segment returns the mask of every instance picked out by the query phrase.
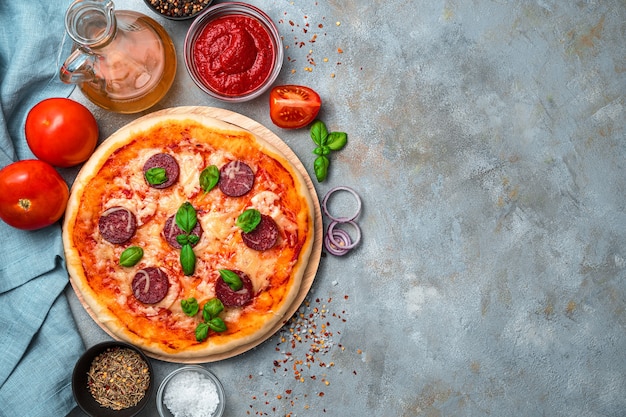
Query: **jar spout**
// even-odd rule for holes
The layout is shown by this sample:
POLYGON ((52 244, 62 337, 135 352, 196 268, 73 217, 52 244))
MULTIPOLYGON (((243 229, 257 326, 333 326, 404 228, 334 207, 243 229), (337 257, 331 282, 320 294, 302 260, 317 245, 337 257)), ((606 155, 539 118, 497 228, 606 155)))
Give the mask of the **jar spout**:
POLYGON ((115 37, 117 26, 114 3, 110 0, 75 0, 66 11, 65 20, 66 31, 75 43, 86 49, 95 50, 106 45, 115 37))

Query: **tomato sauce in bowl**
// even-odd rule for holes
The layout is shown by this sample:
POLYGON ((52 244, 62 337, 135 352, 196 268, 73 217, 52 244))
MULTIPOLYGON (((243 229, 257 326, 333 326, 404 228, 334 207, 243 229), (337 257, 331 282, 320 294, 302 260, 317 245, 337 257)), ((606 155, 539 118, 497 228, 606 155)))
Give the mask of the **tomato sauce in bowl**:
POLYGON ((282 66, 283 54, 282 42, 275 25, 267 15, 258 8, 244 3, 232 2, 215 5, 209 8, 194 21, 190 28, 185 41, 185 61, 188 72, 196 84, 209 95, 222 100, 236 102, 247 101, 260 95, 270 87, 278 75, 282 66))

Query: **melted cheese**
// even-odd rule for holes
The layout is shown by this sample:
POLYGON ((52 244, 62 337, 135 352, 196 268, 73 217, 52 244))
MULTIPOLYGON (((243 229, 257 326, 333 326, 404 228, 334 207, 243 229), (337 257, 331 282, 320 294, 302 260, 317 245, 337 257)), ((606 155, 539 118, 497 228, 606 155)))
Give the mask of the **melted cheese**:
POLYGON ((133 331, 147 338, 159 336, 158 325, 168 329, 178 329, 190 339, 189 344, 194 344, 193 332, 201 317, 189 318, 182 313, 179 300, 193 296, 202 304, 215 296, 215 282, 222 268, 244 271, 250 276, 256 296, 253 304, 245 308, 226 309, 222 316, 231 330, 251 333, 266 321, 265 315, 274 315, 273 311, 290 290, 291 266, 297 262, 300 249, 306 237, 298 233, 298 221, 309 227, 308 207, 295 197, 290 184, 285 184, 281 164, 264 155, 250 156, 212 146, 206 138, 185 138, 176 140, 156 135, 143 137, 141 150, 121 148, 109 161, 85 189, 82 205, 77 218, 74 239, 80 242, 90 286, 104 298, 106 293, 116 301, 108 309, 131 327, 135 325, 130 318, 153 317, 154 329, 144 329, 145 323, 139 321, 133 331), (203 232, 200 240, 193 249, 197 259, 193 276, 185 276, 180 265, 180 250, 171 247, 162 235, 165 222, 187 200, 193 205, 203 232), (256 172, 253 191, 239 198, 226 197, 217 187, 205 194, 199 183, 200 171, 210 165, 220 167, 231 160, 242 159, 256 172), (273 218, 279 227, 279 238, 275 248, 260 253, 249 248, 241 240, 241 232, 234 221, 246 208, 255 208, 273 218), (100 238, 97 228, 98 216, 112 206, 121 206, 135 213, 138 225, 136 234, 125 245, 113 245, 100 238), (137 301, 132 294, 131 282, 137 271, 148 266, 155 266, 163 269, 170 279, 170 289, 163 300, 153 305, 145 305, 137 301), (154 189, 144 180, 142 168, 147 159, 159 152, 171 153, 178 162, 180 170, 178 182, 167 189, 154 189), (141 246, 145 255, 136 266, 125 268, 118 265, 121 252, 129 246, 141 246), (164 148, 166 140, 171 142, 164 148))

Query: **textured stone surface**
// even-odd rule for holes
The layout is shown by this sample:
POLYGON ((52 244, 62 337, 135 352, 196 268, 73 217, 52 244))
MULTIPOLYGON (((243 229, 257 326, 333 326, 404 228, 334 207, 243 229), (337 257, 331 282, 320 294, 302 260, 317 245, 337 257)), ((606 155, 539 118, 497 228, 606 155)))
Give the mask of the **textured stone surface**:
MULTIPOLYGON (((348 132, 349 146, 332 156, 329 179, 316 186, 320 200, 332 186, 352 186, 363 198, 363 212, 358 220, 364 235, 360 246, 345 257, 323 257, 300 324, 294 322, 253 351, 222 362, 205 364, 220 377, 228 392, 226 416, 262 415, 335 416, 622 416, 626 407, 626 313, 625 112, 626 88, 626 2, 617 0, 597 2, 530 1, 286 1, 249 1, 269 13, 284 38, 286 59, 278 83, 305 84, 317 90, 325 101, 320 116, 330 129, 348 132)), ((251 117, 276 132, 300 157, 312 176, 313 146, 307 131, 281 131, 270 123, 266 96, 242 105, 227 105, 206 97, 193 84, 182 65, 182 44, 189 23, 158 19, 175 38, 180 65, 174 88, 155 109, 180 105, 221 106, 251 117)), ((73 307, 88 345, 107 338, 74 301, 73 307)), ((106 136, 136 117, 111 114, 92 107, 106 136)), ((151 13, 140 0, 117 1, 117 6, 151 13)), ((156 362, 157 382, 178 365, 156 362)), ((155 416, 154 406, 140 415, 155 416)))

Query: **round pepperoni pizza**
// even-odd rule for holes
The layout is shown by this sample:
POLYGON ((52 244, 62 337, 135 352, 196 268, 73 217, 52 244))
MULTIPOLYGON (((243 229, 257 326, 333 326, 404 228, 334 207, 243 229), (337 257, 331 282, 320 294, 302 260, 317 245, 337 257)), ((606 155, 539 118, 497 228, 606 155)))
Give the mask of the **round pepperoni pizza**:
POLYGON ((156 357, 181 361, 222 357, 266 338, 286 321, 303 294, 303 280, 311 261, 316 235, 316 205, 312 196, 314 191, 300 169, 275 146, 251 131, 212 116, 209 107, 168 109, 145 116, 124 127, 105 140, 81 169, 73 185, 63 225, 63 239, 67 266, 73 288, 93 318, 113 337, 135 344, 156 357))

